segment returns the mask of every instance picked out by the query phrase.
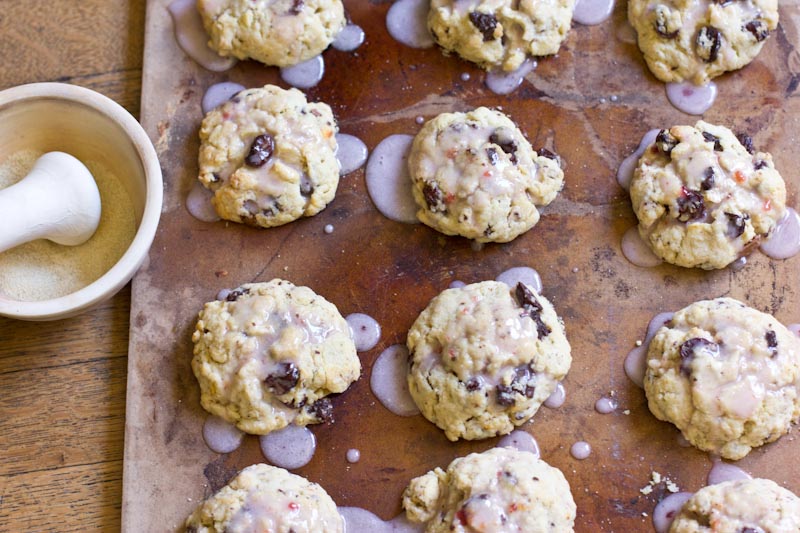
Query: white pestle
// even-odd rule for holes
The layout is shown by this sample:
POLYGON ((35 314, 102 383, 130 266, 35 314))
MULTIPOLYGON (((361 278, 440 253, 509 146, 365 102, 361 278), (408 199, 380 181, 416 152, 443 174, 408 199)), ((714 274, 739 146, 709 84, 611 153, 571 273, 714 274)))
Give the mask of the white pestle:
POLYGON ((49 152, 39 158, 28 175, 17 183, 0 191, 0 253, 19 245, 34 240, 44 238, 63 245, 77 245, 86 242, 94 233, 99 223, 101 211, 100 195, 95 181, 91 173, 77 158, 62 152, 49 152))

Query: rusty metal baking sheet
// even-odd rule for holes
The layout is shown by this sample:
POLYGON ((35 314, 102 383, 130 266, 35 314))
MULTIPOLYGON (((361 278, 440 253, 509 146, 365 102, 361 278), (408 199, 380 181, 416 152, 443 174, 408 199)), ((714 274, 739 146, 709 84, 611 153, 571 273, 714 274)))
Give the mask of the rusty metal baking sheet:
MULTIPOLYGON (((572 369, 564 382, 568 397, 561 409, 542 408, 524 428, 538 439, 543 459, 565 472, 578 505, 577 532, 650 530, 652 508, 666 492, 663 483, 647 496, 639 492, 657 470, 688 491, 700 489, 712 464, 707 454, 678 445, 678 430, 650 415, 642 392, 626 378, 621 363, 655 313, 726 294, 775 315, 785 323, 800 321, 800 258, 773 262, 756 251, 743 271, 694 271, 666 265, 647 269, 632 266, 620 253, 621 235, 634 224, 628 196, 615 182, 616 169, 648 129, 696 121, 668 105, 663 85, 647 72, 638 49, 626 37, 625 1, 618 3, 610 20, 593 27, 574 25, 558 56, 542 60, 517 91, 501 97, 485 88, 483 71, 437 49, 417 50, 395 43, 384 27, 390 1, 344 0, 352 20, 366 30, 366 42, 354 53, 325 51, 326 75, 308 97, 331 104, 342 132, 359 136, 371 149, 391 133, 413 134, 420 129, 414 118, 484 105, 503 108, 520 126, 534 145, 554 148, 565 161, 566 186, 534 229, 510 243, 473 250, 467 240, 442 236, 424 226, 395 223, 379 214, 367 196, 363 168, 342 178, 335 200, 319 215, 266 231, 225 222, 203 223, 188 214, 184 201, 196 178, 200 100, 210 84, 231 80, 249 87, 281 82, 277 70, 246 61, 223 73, 208 72, 186 57, 175 43, 166 0, 148 0, 142 121, 156 146, 164 172, 166 204, 149 262, 134 280, 128 377, 123 520, 125 531, 169 531, 178 528, 192 509, 238 470, 263 459, 255 436, 230 455, 215 454, 204 445, 198 386, 190 368, 192 331, 198 310, 222 288, 279 277, 310 287, 338 306, 343 315, 361 311, 376 318, 384 330, 378 347, 361 354, 364 375, 345 393, 334 400, 336 423, 312 427, 319 446, 312 462, 296 472, 320 483, 339 505, 364 507, 387 520, 400 512, 400 495, 408 480, 465 453, 489 449, 497 440, 449 443, 442 432, 419 416, 406 418, 393 415, 378 402, 369 389, 370 367, 383 348, 404 341, 407 329, 429 300, 456 279, 469 282, 491 279, 512 266, 532 266, 542 275, 544 291, 564 320, 573 352, 572 369), (595 401, 613 391, 621 408, 603 416, 594 410, 595 401), (569 455, 570 444, 580 440, 591 443, 591 458, 580 462, 569 455), (361 450, 361 461, 351 465, 344 457, 350 447, 361 450), (336 226, 332 235, 323 231, 327 223, 336 226)), ((796 206, 800 60, 796 49, 800 11, 797 2, 781 2, 781 24, 751 66, 718 79, 719 100, 703 118, 750 134, 759 148, 771 152, 787 183, 790 205, 796 206)), ((756 450, 737 464, 755 476, 770 478, 800 493, 796 431, 776 442, 756 450)))

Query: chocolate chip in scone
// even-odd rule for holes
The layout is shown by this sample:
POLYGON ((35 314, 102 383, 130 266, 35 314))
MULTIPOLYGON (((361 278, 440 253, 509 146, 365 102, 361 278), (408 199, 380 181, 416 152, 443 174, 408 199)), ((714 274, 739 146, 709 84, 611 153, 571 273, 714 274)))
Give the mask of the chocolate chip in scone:
POLYGON ((555 161, 560 164, 560 160, 559 156, 555 153, 544 147, 542 147, 537 150, 538 155, 555 161))
POLYGON ((473 392, 482 388, 482 382, 481 378, 477 377, 472 377, 467 381, 465 385, 468 392, 473 392))
POLYGON ((777 354, 778 343, 777 336, 774 330, 768 330, 765 335, 765 339, 767 343, 768 348, 772 357, 775 357, 777 354))
POLYGON ((737 238, 743 234, 746 228, 746 221, 749 217, 748 215, 742 216, 732 213, 726 213, 725 214, 728 219, 728 228, 725 234, 730 238, 737 238))
POLYGON ((487 156, 489 160, 489 162, 492 166, 496 166, 499 160, 498 157, 497 151, 494 147, 490 147, 486 149, 487 156))
POLYGON ((445 212, 444 198, 441 190, 435 182, 425 182, 423 186, 423 195, 430 210, 434 212, 445 212))
POLYGON ((701 190, 707 191, 713 188, 715 184, 715 173, 713 167, 709 167, 705 169, 702 182, 701 183, 701 190))
POLYGON ((749 32, 753 35, 757 42, 760 42, 764 40, 768 37, 769 33, 768 27, 762 20, 756 19, 745 24, 744 29, 749 32))
POLYGON ((330 423, 334 421, 333 412, 333 408, 331 400, 328 398, 321 398, 306 409, 322 423, 330 423))
POLYGON ((703 338, 693 338, 683 342, 679 348, 679 354, 681 358, 680 369, 681 373, 687 376, 691 374, 691 363, 695 356, 698 350, 703 350, 709 352, 712 356, 716 356, 719 352, 719 346, 713 342, 703 338))
POLYGON ((682 222, 687 222, 705 218, 706 214, 706 207, 702 194, 696 191, 688 190, 683 187, 681 196, 677 198, 678 212, 678 219, 682 222))
POLYGON ((718 29, 712 26, 704 26, 699 31, 696 38, 696 51, 699 57, 708 63, 714 62, 718 57, 722 42, 722 34, 718 29))
POLYGON ((535 391, 536 375, 527 364, 514 368, 514 377, 509 385, 499 385, 496 387, 497 395, 497 403, 503 406, 510 406, 515 404, 517 395, 523 396, 530 399, 534 397, 535 391))
POLYGON ((762 160, 756 160, 754 164, 754 169, 756 170, 760 170, 767 167, 768 165, 766 161, 762 160))
POLYGON ((304 0, 293 0, 293 2, 289 12, 290 15, 297 15, 301 12, 304 5, 304 0))
POLYGON ((250 292, 249 288, 238 288, 229 292, 225 299, 226 301, 231 302, 238 300, 238 298, 249 293, 250 292))
POLYGON ((672 150, 676 147, 679 142, 668 130, 662 128, 657 135, 655 143, 658 149, 665 155, 669 157, 671 154, 672 150))
POLYGON ((265 385, 274 393, 279 396, 288 392, 296 386, 299 380, 300 376, 299 370, 293 362, 282 362, 277 365, 277 368, 264 379, 265 385))
POLYGON ((714 151, 724 151, 720 141, 720 138, 708 132, 702 132, 703 137, 706 142, 713 143, 713 147, 714 151))
POLYGON ((551 333, 551 328, 542 321, 541 314, 543 308, 536 298, 533 292, 524 283, 520 282, 516 285, 515 294, 519 304, 522 308, 524 312, 523 316, 527 315, 536 323, 538 338, 542 339, 551 333))
POLYGON ((310 179, 307 175, 303 174, 300 180, 300 185, 299 187, 301 195, 307 197, 312 195, 314 191, 314 187, 310 179))
POLYGON ((516 142, 510 135, 508 131, 502 128, 498 128, 489 136, 489 142, 495 144, 501 148, 505 153, 510 155, 510 159, 513 165, 517 163, 516 153, 518 149, 518 146, 516 142))
POLYGON ((747 151, 751 155, 755 153, 755 150, 752 139, 748 134, 741 132, 736 134, 737 139, 741 144, 747 151))
POLYGON ((654 27, 657 33, 661 36, 668 39, 673 39, 679 35, 679 28, 670 28, 670 10, 666 6, 660 5, 655 7, 655 14, 654 27))
POLYGON ((254 140, 246 157, 245 162, 248 166, 255 167, 260 167, 267 163, 272 156, 275 148, 274 138, 270 134, 266 133, 257 136, 254 140))
POLYGON ((494 34, 497 26, 497 19, 494 14, 475 11, 469 13, 470 22, 483 34, 483 40, 486 42, 496 39, 494 34))

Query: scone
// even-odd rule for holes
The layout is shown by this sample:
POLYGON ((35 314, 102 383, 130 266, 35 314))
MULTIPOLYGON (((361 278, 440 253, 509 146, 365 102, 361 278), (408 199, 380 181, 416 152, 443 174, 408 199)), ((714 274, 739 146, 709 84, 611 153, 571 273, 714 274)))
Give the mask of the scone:
POLYGON ((193 371, 200 385, 202 406, 209 412, 226 420, 246 433, 263 435, 291 424, 304 425, 329 421, 332 417, 332 407, 327 395, 342 392, 360 376, 360 361, 357 355, 350 328, 335 306, 306 287, 296 286, 287 281, 276 279, 269 282, 246 284, 230 292, 224 300, 206 303, 199 316, 192 338, 194 344, 193 371))
POLYGON ((270 66, 286 67, 303 62, 319 54, 328 47, 346 24, 342 0, 197 0, 197 7, 209 38, 209 46, 222 56, 243 59, 253 59, 270 66))
POLYGON ((748 479, 731 481, 705 487, 694 494, 683 506, 671 525, 670 533, 757 532, 800 532, 800 498, 788 490, 767 479, 748 479))
POLYGON ((463 58, 487 69, 517 70, 528 56, 543 56, 555 54, 566 37, 570 28, 575 0, 551 0, 546 2, 529 0, 432 0, 428 17, 428 27, 436 42, 447 51, 455 52, 463 58))
POLYGON ((742 459, 753 448, 773 441, 789 431, 790 425, 800 417, 800 399, 797 394, 800 381, 800 339, 772 317, 728 297, 713 300, 699 301, 675 313, 672 319, 656 333, 649 346, 644 386, 650 410, 659 419, 673 423, 690 443, 703 450, 734 460, 742 459))
POLYGON ((651 71, 660 81, 669 82, 689 81, 696 85, 702 85, 725 72, 739 69, 751 62, 761 49, 770 32, 776 30, 778 23, 778 0, 628 0, 628 20, 638 34, 638 44, 651 71))
POLYGON ((571 362, 571 352, 562 323, 549 301, 521 282, 514 289, 495 281, 486 281, 444 291, 433 299, 412 325, 407 337, 407 346, 410 352, 408 382, 411 395, 423 415, 444 431, 448 439, 483 439, 508 433, 531 418, 568 372, 571 362))
POLYGON ((185 531, 189 533, 248 533, 257 531, 275 533, 344 533, 344 523, 335 503, 321 486, 280 468, 262 464, 255 464, 244 469, 227 485, 200 505, 185 521, 185 531))
POLYGON ((339 179, 339 164, 336 157, 337 143, 335 138, 337 126, 330 107, 323 103, 309 103, 303 93, 295 89, 285 90, 268 84, 262 88, 244 90, 206 115, 200 127, 199 181, 214 193, 212 202, 221 219, 263 227, 282 225, 302 217, 315 215, 334 199, 339 179))
POLYGON ((632 205, 639 222, 639 233, 655 254, 666 262, 681 266, 708 269, 724 268, 749 251, 771 233, 785 212, 786 191, 784 181, 775 168, 770 154, 756 151, 747 135, 736 136, 727 128, 700 121, 694 126, 676 126, 660 132, 638 161, 630 187, 632 205))
POLYGON ((539 220, 538 206, 549 205, 563 186, 564 174, 555 155, 544 148, 536 152, 515 124, 500 112, 481 107, 467 113, 443 113, 426 123, 414 139, 408 161, 414 198, 418 206, 417 217, 423 223, 447 235, 458 235, 480 242, 508 242, 533 227, 539 220))
POLYGON ((444 472, 440 467, 412 480, 403 495, 403 506, 410 522, 424 523, 425 533, 514 532, 537 533, 565 533, 573 531, 576 508, 568 483, 561 471, 541 460, 531 453, 510 448, 494 448, 482 453, 475 453, 454 460, 444 472))

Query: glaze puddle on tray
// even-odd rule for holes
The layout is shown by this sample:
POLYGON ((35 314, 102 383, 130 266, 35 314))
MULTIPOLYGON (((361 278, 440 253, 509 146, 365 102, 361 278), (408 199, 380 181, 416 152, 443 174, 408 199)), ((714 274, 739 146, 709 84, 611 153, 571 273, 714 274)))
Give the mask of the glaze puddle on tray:
POLYGON ((364 352, 370 350, 376 346, 381 336, 381 328, 378 322, 369 315, 361 313, 352 313, 345 318, 352 332, 356 350, 359 352, 364 352))
POLYGON ((206 114, 210 111, 229 100, 236 94, 245 89, 243 85, 233 82, 222 82, 211 85, 206 91, 202 99, 201 105, 203 113, 206 114))
POLYGON ((290 425, 284 428, 259 437, 261 450, 266 459, 276 466, 291 470, 299 468, 309 463, 313 457, 316 449, 316 439, 314 435, 307 427, 290 425))
POLYGON ((662 259, 655 255, 650 248, 641 237, 637 225, 626 231, 622 238, 621 249, 624 256, 628 261, 634 265, 645 268, 654 267, 663 263, 662 259))
POLYGON ((363 30, 360 26, 351 23, 346 25, 337 36, 334 40, 331 45, 334 49, 345 52, 349 52, 354 51, 362 45, 365 39, 365 34, 363 30))
POLYGON ((519 430, 515 430, 510 433, 502 437, 497 443, 497 447, 508 447, 534 454, 537 458, 541 458, 540 449, 538 443, 534 437, 525 431, 519 430))
POLYGON ((644 378, 647 364, 646 358, 649 345, 650 342, 660 328, 671 319, 674 313, 670 312, 665 312, 656 315, 649 323, 647 329, 646 336, 641 345, 631 350, 626 357, 624 363, 624 370, 629 379, 635 383, 638 387, 643 387, 644 378))
POLYGON ((713 459, 713 465, 707 477, 707 484, 712 485, 722 483, 728 481, 752 479, 751 475, 737 466, 725 462, 718 458, 713 459))
POLYGON ((594 407, 597 412, 601 414, 609 414, 615 411, 618 406, 618 402, 613 398, 606 397, 602 397, 597 400, 594 407))
POLYGON ((384 521, 372 513, 364 509, 356 507, 339 507, 338 509, 345 522, 345 533, 423 533, 424 529, 424 524, 412 524, 405 518, 405 514, 401 514, 390 521, 384 521))
POLYGON ((195 180, 191 190, 187 196, 186 203, 186 207, 189 213, 195 218, 204 222, 215 222, 221 220, 212 204, 211 200, 213 197, 214 193, 203 186, 200 182, 195 180))
POLYGON ((684 504, 694 494, 690 492, 678 492, 667 496, 657 504, 653 512, 653 524, 654 528, 657 533, 667 533, 674 519, 684 504))
POLYGON ((409 392, 407 378, 408 356, 408 350, 404 345, 396 344, 385 349, 379 356, 373 365, 370 378, 370 386, 373 393, 385 408, 399 416, 413 416, 420 413, 409 392))
POLYGON ((434 46, 434 41, 427 27, 427 17, 430 6, 430 0, 397 0, 390 8, 386 17, 386 24, 388 32, 396 41, 413 48, 428 48, 434 46))
POLYGON ((239 448, 244 438, 244 433, 232 424, 217 416, 213 415, 209 415, 206 419, 203 426, 203 438, 209 448, 218 453, 229 453, 239 448))
POLYGON ((361 457, 360 450, 352 448, 347 450, 346 455, 346 459, 348 463, 354 464, 359 462, 361 457))
POLYGON ((574 458, 578 460, 585 460, 591 455, 592 449, 590 444, 584 441, 578 441, 573 444, 570 449, 570 455, 574 458))
POLYGON ((660 130, 658 129, 652 129, 645 133, 636 150, 622 161, 617 172, 617 182, 625 191, 629 191, 631 182, 639 159, 650 144, 654 142, 660 130))
POLYGON ((583 25, 596 25, 601 23, 608 19, 613 11, 616 0, 577 0, 573 14, 573 21, 583 25))
POLYGON ((668 100, 675 108, 685 113, 692 115, 701 115, 707 111, 713 104, 717 95, 717 85, 713 82, 709 82, 702 86, 696 86, 689 82, 680 82, 678 83, 667 83, 665 89, 668 100))
POLYGON ((797 212, 792 208, 787 208, 784 216, 779 220, 777 225, 768 239, 761 244, 760 249, 764 254, 773 259, 786 259, 795 255, 800 251, 800 217, 797 212))
POLYGON ((542 292, 543 287, 540 275, 536 270, 530 267, 513 267, 503 272, 497 276, 496 281, 504 283, 513 289, 521 282, 531 287, 538 293, 542 292))
POLYGON ((518 69, 511 72, 498 71, 496 70, 487 72, 485 82, 486 86, 494 93, 500 95, 505 95, 509 94, 522 84, 525 77, 537 67, 538 63, 534 60, 529 58, 523 62, 518 69))
POLYGON ((301 89, 307 89, 316 86, 323 78, 325 71, 325 67, 324 60, 321 55, 317 56, 295 65, 281 68, 280 73, 281 79, 291 86, 301 89))
POLYGON ((203 26, 201 17, 196 7, 196 0, 174 0, 167 8, 172 18, 176 41, 184 52, 193 60, 207 70, 220 72, 232 68, 238 61, 234 58, 225 58, 220 56, 208 46, 208 36, 203 26))
POLYGON ((559 382, 554 392, 543 402, 544 406, 553 409, 561 407, 565 403, 566 399, 566 391, 564 385, 560 382, 559 382))
POLYGON ((417 223, 416 213, 417 207, 413 197, 411 180, 407 165, 408 157, 413 140, 413 136, 404 134, 395 134, 383 139, 373 150, 367 163, 366 172, 366 183, 368 193, 373 203, 380 213, 391 220, 404 223, 417 223))
POLYGON ((367 160, 368 156, 368 150, 366 145, 362 140, 355 136, 343 133, 336 134, 337 148, 336 156, 340 165, 340 175, 346 175, 362 167, 367 160))

